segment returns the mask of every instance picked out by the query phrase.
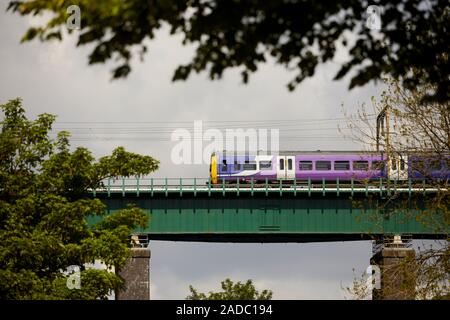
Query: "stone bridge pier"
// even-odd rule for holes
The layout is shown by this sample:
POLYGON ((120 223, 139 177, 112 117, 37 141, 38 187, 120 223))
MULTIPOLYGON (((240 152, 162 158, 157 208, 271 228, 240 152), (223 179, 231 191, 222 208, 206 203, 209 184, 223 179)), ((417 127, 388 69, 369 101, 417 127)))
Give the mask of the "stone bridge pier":
POLYGON ((142 242, 138 238, 133 236, 132 241, 134 247, 130 248, 131 252, 131 256, 125 266, 120 270, 118 270, 118 274, 125 280, 125 289, 116 293, 116 300, 150 300, 150 260, 151 254, 149 246, 148 248, 148 243, 142 242))
POLYGON ((415 251, 411 247, 412 239, 404 238, 400 236, 395 236, 392 238, 386 238, 374 243, 373 257, 370 260, 371 265, 378 266, 380 271, 379 277, 380 287, 372 289, 372 300, 411 300, 415 299, 415 285, 416 283, 414 266, 408 262, 415 257, 415 251))

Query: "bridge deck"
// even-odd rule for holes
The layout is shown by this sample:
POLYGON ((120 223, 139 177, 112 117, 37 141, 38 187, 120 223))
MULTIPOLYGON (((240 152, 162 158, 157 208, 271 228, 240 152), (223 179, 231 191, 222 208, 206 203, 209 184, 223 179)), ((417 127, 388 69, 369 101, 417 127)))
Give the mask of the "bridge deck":
POLYGON ((124 180, 106 182, 104 188, 92 191, 92 196, 101 199, 107 206, 109 212, 122 209, 132 202, 149 213, 150 220, 147 227, 136 231, 146 235, 149 239, 195 241, 262 242, 293 242, 338 241, 366 239, 387 234, 406 234, 416 238, 443 238, 450 230, 442 230, 439 215, 431 215, 434 224, 426 224, 426 213, 425 200, 429 194, 440 190, 419 182, 407 181, 403 184, 395 183, 387 185, 385 181, 363 183, 315 182, 311 181, 273 184, 225 184, 213 185, 208 182, 198 183, 182 179, 158 181, 124 180), (395 201, 391 201, 391 195, 395 195, 395 201))

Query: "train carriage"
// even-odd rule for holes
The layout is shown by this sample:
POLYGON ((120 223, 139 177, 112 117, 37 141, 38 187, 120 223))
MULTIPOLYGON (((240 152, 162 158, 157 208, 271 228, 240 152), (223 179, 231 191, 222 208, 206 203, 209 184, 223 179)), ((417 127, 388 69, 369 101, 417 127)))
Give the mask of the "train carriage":
POLYGON ((448 157, 442 160, 429 159, 422 156, 404 154, 390 157, 389 168, 386 162, 386 155, 379 152, 339 151, 287 151, 273 155, 213 153, 211 157, 210 175, 212 183, 240 181, 244 183, 252 181, 259 182, 266 181, 273 182, 281 180, 286 181, 301 180, 320 181, 346 181, 379 180, 380 178, 401 181, 412 179, 449 179, 450 162, 448 157), (420 165, 425 169, 422 171, 420 165))

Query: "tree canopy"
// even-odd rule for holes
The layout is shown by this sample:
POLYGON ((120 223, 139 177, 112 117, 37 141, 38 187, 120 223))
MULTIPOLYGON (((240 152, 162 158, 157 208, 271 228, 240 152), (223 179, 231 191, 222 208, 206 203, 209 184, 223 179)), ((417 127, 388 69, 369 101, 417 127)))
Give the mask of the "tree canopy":
POLYGON ((0 106, 4 116, 0 126, 0 299, 104 299, 113 291, 123 288, 123 281, 116 273, 85 267, 98 259, 110 267, 122 268, 129 255, 129 234, 137 227, 147 225, 148 216, 141 209, 130 207, 105 216, 105 206, 100 200, 87 197, 88 189, 102 187, 102 179, 147 174, 158 168, 158 161, 150 157, 128 152, 121 147, 116 148, 110 156, 105 156, 96 161, 89 150, 80 146, 71 152, 67 132, 60 132, 55 140, 49 137, 55 116, 48 114, 40 114, 36 120, 28 120, 20 99, 16 99, 0 106), (70 266, 80 266, 81 289, 70 290, 66 285, 69 274, 63 272, 70 266), (99 216, 98 222, 92 225, 87 223, 88 216, 99 216))
POLYGON ((341 79, 347 75, 351 75, 350 88, 361 86, 386 74, 402 80, 404 86, 410 89, 419 84, 426 83, 434 85, 437 90, 428 94, 426 98, 440 101, 449 100, 450 84, 448 55, 450 42, 448 1, 440 0, 370 1, 362 0, 328 1, 286 0, 265 1, 249 0, 148 0, 114 0, 102 1, 80 0, 53 0, 41 1, 23 0, 10 2, 9 9, 24 16, 50 12, 53 16, 43 25, 30 28, 24 36, 22 41, 28 41, 38 37, 43 41, 62 38, 68 16, 67 9, 70 5, 79 5, 81 10, 81 29, 78 34, 78 45, 95 44, 88 60, 90 64, 103 63, 111 59, 120 61, 113 70, 113 78, 126 77, 131 70, 130 61, 133 55, 133 47, 138 47, 141 57, 147 50, 145 41, 154 38, 155 31, 168 24, 171 34, 180 33, 184 36, 183 44, 194 44, 197 52, 189 63, 177 67, 172 80, 186 80, 192 72, 208 71, 210 79, 219 79, 227 68, 239 68, 244 82, 248 81, 249 75, 257 70, 259 65, 271 57, 278 63, 295 72, 295 76, 287 85, 291 91, 305 79, 314 75, 317 66, 333 59, 336 55, 338 45, 344 46, 350 56, 340 67, 334 79, 341 79), (374 31, 366 27, 369 5, 377 5, 381 15, 381 30, 374 31), (412 69, 420 70, 421 76, 417 77, 411 73, 412 69))
POLYGON ((268 290, 264 290, 260 292, 256 289, 252 281, 253 280, 248 280, 244 283, 238 282, 235 283, 228 278, 221 282, 222 291, 216 292, 211 291, 207 294, 199 292, 191 286, 189 287, 191 294, 185 298, 188 300, 272 300, 272 291, 268 290))

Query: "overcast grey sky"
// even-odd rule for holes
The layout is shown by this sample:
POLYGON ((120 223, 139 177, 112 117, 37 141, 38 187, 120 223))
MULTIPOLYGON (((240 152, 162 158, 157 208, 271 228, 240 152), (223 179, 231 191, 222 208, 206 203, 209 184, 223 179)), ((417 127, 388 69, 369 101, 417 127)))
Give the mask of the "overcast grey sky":
MULTIPOLYGON (((141 131, 162 124, 144 124, 144 128, 135 135, 127 134, 128 128, 134 125, 126 122, 160 121, 173 128, 177 121, 184 121, 187 127, 192 120, 214 121, 233 120, 333 119, 343 117, 341 103, 350 111, 357 109, 359 103, 370 103, 370 96, 381 94, 382 86, 369 85, 348 92, 348 79, 339 82, 331 81, 339 64, 345 57, 344 52, 332 63, 319 67, 315 76, 305 81, 293 92, 288 92, 285 86, 294 75, 270 62, 251 77, 248 85, 242 85, 238 72, 226 72, 222 81, 210 82, 205 74, 191 76, 187 82, 170 83, 172 73, 178 64, 188 62, 194 48, 181 46, 180 36, 169 37, 167 30, 162 30, 150 44, 143 63, 136 61, 129 77, 125 80, 111 82, 110 65, 87 66, 88 47, 75 49, 75 38, 71 37, 61 42, 46 44, 35 42, 20 45, 20 38, 33 21, 5 13, 7 1, 2 1, 0 7, 0 103, 21 96, 30 117, 46 112, 58 115, 57 128, 72 129, 77 132, 77 126, 83 126, 82 135, 74 135, 74 146, 82 145, 91 149, 96 157, 107 154, 115 147, 121 145, 132 151, 153 156, 161 161, 161 167, 154 177, 207 177, 207 165, 177 166, 170 162, 170 151, 174 144, 169 141, 151 141, 141 131), (126 134, 114 135, 109 130, 115 126, 126 134), (68 124, 67 122, 88 122, 105 122, 101 124, 68 124)), ((259 289, 273 289, 275 299, 343 299, 345 294, 340 287, 351 284, 354 274, 353 267, 358 275, 368 266, 372 244, 366 241, 313 244, 210 244, 155 241, 151 243, 152 254, 151 267, 152 299, 181 299, 188 295, 188 284, 205 291, 218 289, 220 281, 227 277, 237 280, 253 279, 259 289)), ((297 140, 280 144, 284 148, 301 150, 332 149, 356 149, 362 147, 343 139, 325 139, 320 137, 328 127, 327 135, 338 136, 336 121, 304 128, 314 128, 310 134, 302 132, 297 140), (301 139, 306 135, 315 137, 311 139, 301 139)), ((168 139, 171 133, 164 131, 159 135, 168 139)))

